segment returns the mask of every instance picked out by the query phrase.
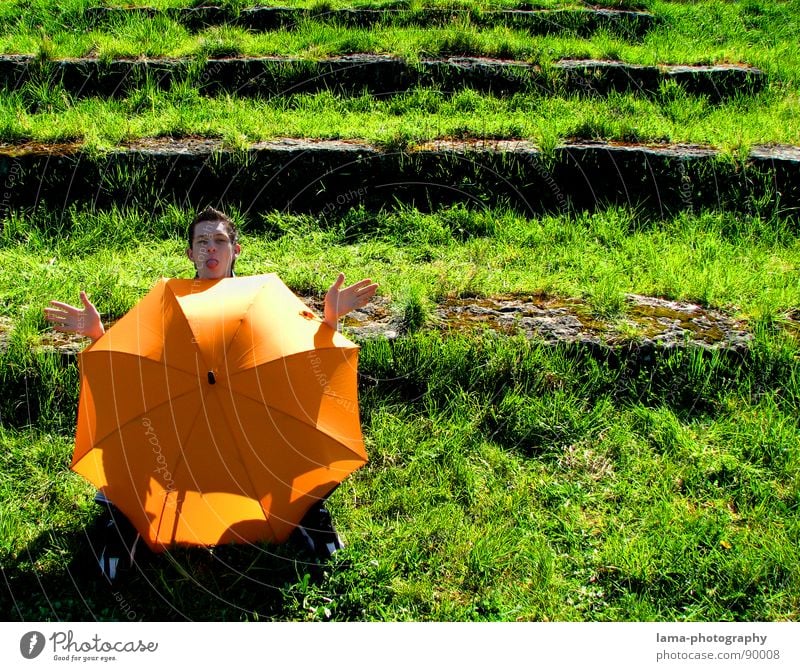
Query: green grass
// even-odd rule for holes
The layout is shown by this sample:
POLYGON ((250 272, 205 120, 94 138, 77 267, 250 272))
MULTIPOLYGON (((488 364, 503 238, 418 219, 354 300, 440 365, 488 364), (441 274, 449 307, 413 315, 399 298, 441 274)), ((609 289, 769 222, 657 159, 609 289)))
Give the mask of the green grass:
POLYGON ((314 570, 290 547, 219 548, 214 556, 197 549, 147 561, 129 582, 109 590, 91 578, 85 526, 94 516, 89 487, 67 471, 70 434, 33 427, 2 430, 3 570, 17 602, 4 610, 16 618, 35 619, 153 619, 424 620, 574 620, 751 621, 796 620, 798 613, 798 431, 797 347, 760 338, 749 368, 692 350, 659 358, 652 369, 613 368, 571 352, 511 339, 443 338, 424 333, 391 343, 384 340, 364 342, 361 365, 363 421, 371 462, 339 488, 332 500, 333 514, 350 547, 326 571, 314 570))
POLYGON ((482 28, 466 25, 438 28, 341 28, 312 21, 301 23, 296 30, 254 34, 240 28, 219 26, 193 34, 168 18, 145 20, 126 19, 108 30, 84 32, 67 31, 43 37, 40 31, 17 30, 0 38, 0 53, 41 54, 49 58, 62 58, 90 56, 106 59, 137 56, 180 58, 204 56, 288 56, 318 58, 353 53, 373 53, 398 56, 413 61, 421 58, 441 56, 483 56, 519 60, 545 65, 563 58, 619 60, 643 65, 745 63, 764 69, 770 75, 796 84, 797 56, 788 37, 781 39, 781 33, 754 42, 697 41, 684 34, 659 33, 660 42, 654 37, 637 44, 606 34, 585 38, 562 36, 542 36, 533 41, 527 32, 505 28, 482 28))
POLYGON ((602 58, 649 65, 672 64, 746 63, 764 69, 771 77, 797 85, 798 57, 794 39, 800 29, 797 0, 773 3, 732 3, 717 1, 684 4, 659 3, 656 8, 665 21, 637 43, 603 32, 586 39, 567 35, 539 36, 534 41, 523 31, 500 28, 477 28, 467 20, 445 27, 346 29, 314 21, 302 22, 296 30, 256 34, 230 26, 218 26, 193 34, 164 15, 151 20, 136 16, 124 18, 102 30, 89 30, 77 17, 75 27, 48 13, 24 12, 18 20, 16 13, 0 14, 0 52, 42 54, 50 58, 93 55, 102 58, 146 56, 185 57, 207 55, 224 46, 223 54, 278 55, 317 58, 331 55, 359 52, 391 54, 413 59, 425 56, 460 55, 480 55, 519 59, 544 64, 563 58, 602 58))
POLYGON ((557 143, 574 139, 594 139, 641 142, 676 142, 709 145, 734 156, 760 144, 800 144, 800 95, 785 96, 775 90, 714 105, 701 98, 690 96, 675 87, 667 87, 652 100, 632 94, 612 94, 603 99, 575 95, 567 97, 519 94, 503 99, 466 89, 449 94, 433 90, 416 90, 386 99, 367 94, 349 97, 328 93, 287 95, 265 100, 201 96, 188 82, 163 92, 148 84, 121 100, 75 99, 62 89, 48 85, 31 85, 0 98, 0 137, 3 141, 82 142, 90 149, 102 150, 137 138, 201 136, 222 139, 229 147, 242 148, 253 142, 282 137, 357 139, 395 147, 442 138, 528 139, 549 152, 557 143))
POLYGON ((426 215, 415 211, 359 212, 328 220, 273 214, 242 221, 244 253, 236 265, 242 275, 275 270, 298 292, 321 292, 331 280, 329 268, 376 278, 419 331, 396 341, 365 341, 361 353, 361 410, 370 463, 341 486, 331 500, 332 513, 349 546, 336 563, 318 570, 293 546, 182 550, 144 562, 128 583, 109 589, 93 577, 88 538, 98 513, 91 488, 68 470, 78 395, 76 364, 37 348, 46 330, 40 311, 50 297, 75 302, 79 287, 87 288, 107 320, 125 313, 159 276, 191 276, 182 238, 190 213, 171 206, 163 211, 43 211, 9 218, 0 241, 2 308, 14 327, 0 359, 3 400, 0 409, 0 562, 9 588, 0 598, 11 619, 416 620, 795 620, 800 614, 798 411, 800 407, 799 345, 774 327, 782 313, 799 305, 797 271, 800 253, 790 222, 724 214, 684 215, 665 221, 647 221, 621 209, 590 216, 528 219, 509 213, 453 208, 426 215), (662 352, 645 365, 633 359, 614 364, 592 359, 587 349, 543 346, 515 338, 455 334, 444 338, 425 329, 426 302, 448 295, 476 295, 510 291, 588 294, 612 276, 622 289, 702 301, 751 313, 757 338, 746 361, 696 350, 662 352))
MULTIPOLYGON (((246 8, 276 6, 274 3, 261 0, 220 0, 211 2, 206 0, 128 0, 122 3, 109 0, 62 0, 55 8, 49 0, 7 0, 0 10, 0 21, 13 22, 21 15, 21 9, 29 13, 31 23, 36 21, 46 26, 58 25, 58 17, 66 17, 73 21, 78 21, 87 9, 98 7, 152 8, 159 10, 181 9, 205 6, 216 6, 226 8, 236 12, 246 8)), ((304 9, 322 13, 334 9, 361 8, 411 12, 429 8, 444 9, 454 9, 479 12, 506 9, 546 9, 583 8, 587 4, 580 1, 544 0, 523 3, 518 0, 492 0, 488 2, 471 0, 284 0, 277 6, 304 9)), ((647 9, 652 0, 608 0, 603 6, 619 9, 647 9)))
MULTIPOLYGON (((311 217, 271 214, 244 221, 243 254, 236 266, 241 273, 278 272, 295 291, 321 294, 331 281, 329 268, 341 268, 351 279, 361 272, 381 283, 382 293, 409 307, 411 323, 424 323, 425 303, 451 296, 495 295, 509 293, 583 296, 602 313, 617 314, 623 293, 636 293, 690 301, 728 310, 751 320, 776 321, 800 304, 797 270, 800 266, 800 249, 791 220, 719 213, 683 214, 667 220, 647 220, 626 209, 609 210, 592 215, 526 217, 507 211, 471 211, 459 205, 430 214, 404 209, 374 213, 356 209, 338 218, 318 221, 311 217)), ((34 216, 14 215, 0 237, 0 286, 4 286, 1 311, 35 333, 46 326, 39 312, 50 297, 76 301, 79 288, 87 288, 105 315, 117 318, 130 309, 159 276, 191 276, 191 266, 185 258, 183 232, 190 214, 171 207, 159 215, 143 210, 93 212, 82 207, 63 212, 43 211, 34 216), (137 243, 141 239, 150 239, 145 255, 137 243)))

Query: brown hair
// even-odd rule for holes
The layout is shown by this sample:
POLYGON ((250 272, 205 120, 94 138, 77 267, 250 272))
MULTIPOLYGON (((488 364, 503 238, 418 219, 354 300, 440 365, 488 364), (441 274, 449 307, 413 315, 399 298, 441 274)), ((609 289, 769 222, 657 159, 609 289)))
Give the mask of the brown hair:
POLYGON ((198 213, 189 226, 187 231, 188 243, 189 248, 192 248, 195 229, 198 224, 206 222, 220 222, 224 224, 233 245, 237 244, 238 240, 238 232, 232 220, 222 212, 212 207, 207 207, 199 213, 198 213))

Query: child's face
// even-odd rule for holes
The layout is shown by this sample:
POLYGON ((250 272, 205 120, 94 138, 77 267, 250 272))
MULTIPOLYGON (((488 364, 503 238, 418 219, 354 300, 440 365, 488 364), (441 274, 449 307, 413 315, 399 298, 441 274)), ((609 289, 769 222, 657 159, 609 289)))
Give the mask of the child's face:
POLYGON ((223 222, 202 222, 195 227, 192 247, 187 250, 187 256, 194 264, 200 279, 219 279, 231 276, 232 263, 239 255, 241 247, 237 244, 233 245, 223 222))

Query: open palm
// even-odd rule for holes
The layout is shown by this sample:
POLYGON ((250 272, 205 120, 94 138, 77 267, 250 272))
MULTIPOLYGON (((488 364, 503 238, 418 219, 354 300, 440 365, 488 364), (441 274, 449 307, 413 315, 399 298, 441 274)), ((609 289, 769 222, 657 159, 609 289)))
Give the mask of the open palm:
POLYGON ((335 281, 326 293, 324 305, 325 322, 334 328, 339 319, 353 310, 364 307, 376 293, 378 285, 369 279, 364 279, 347 287, 342 288, 345 278, 344 273, 340 273, 335 281))

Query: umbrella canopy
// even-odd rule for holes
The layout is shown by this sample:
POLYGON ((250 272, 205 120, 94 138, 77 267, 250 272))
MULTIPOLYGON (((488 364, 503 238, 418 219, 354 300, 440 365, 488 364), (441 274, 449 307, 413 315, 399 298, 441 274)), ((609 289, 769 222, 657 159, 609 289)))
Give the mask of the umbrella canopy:
POLYGON ((315 317, 275 274, 216 280, 162 279, 133 309, 79 356, 81 387, 72 469, 90 481, 123 511, 153 550, 161 551, 175 544, 206 545, 263 540, 283 543, 311 505, 367 461, 360 429, 356 379, 358 347, 315 317))

